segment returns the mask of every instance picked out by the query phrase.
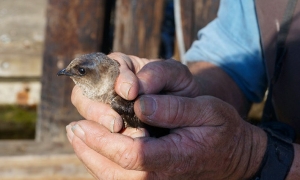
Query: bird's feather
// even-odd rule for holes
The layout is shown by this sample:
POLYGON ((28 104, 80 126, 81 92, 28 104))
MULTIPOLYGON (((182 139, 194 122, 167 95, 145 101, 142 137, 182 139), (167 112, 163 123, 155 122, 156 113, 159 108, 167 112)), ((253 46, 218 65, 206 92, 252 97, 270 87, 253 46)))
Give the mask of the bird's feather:
POLYGON ((83 94, 90 99, 97 101, 106 103, 110 105, 122 118, 124 122, 124 127, 132 127, 137 128, 142 127, 146 128, 149 132, 151 136, 159 137, 168 134, 169 130, 164 128, 159 128, 150 126, 144 123, 138 119, 134 112, 134 101, 129 101, 124 99, 117 94, 114 89, 115 84, 116 80, 120 73, 119 69, 120 65, 117 61, 110 58, 104 54, 99 52, 97 53, 86 54, 76 58, 64 69, 58 72, 57 75, 64 75, 68 76, 83 90, 83 94))

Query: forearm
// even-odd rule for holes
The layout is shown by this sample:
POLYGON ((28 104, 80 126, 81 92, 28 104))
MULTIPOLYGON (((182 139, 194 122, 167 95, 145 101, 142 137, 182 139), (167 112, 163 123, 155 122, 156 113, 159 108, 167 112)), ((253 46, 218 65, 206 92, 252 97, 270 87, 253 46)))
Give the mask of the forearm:
MULTIPOLYGON (((231 104, 238 110, 241 115, 246 115, 248 111, 250 106, 249 102, 243 93, 232 79, 221 69, 214 65, 207 62, 197 62, 193 63, 189 63, 188 66, 190 70, 197 80, 201 87, 201 94, 206 95, 211 95, 219 98, 231 104)), ((288 175, 286 179, 289 180, 300 179, 300 170, 299 172, 300 164, 300 144, 294 144, 295 154, 292 166, 288 175)), ((256 140, 252 142, 263 143, 259 145, 257 144, 255 149, 259 150, 258 157, 252 159, 252 162, 249 162, 256 168, 251 169, 252 174, 258 170, 258 165, 262 158, 263 152, 265 151, 266 137, 259 137, 256 133, 255 137, 262 140, 256 140)))
POLYGON ((206 62, 195 62, 187 64, 190 70, 200 85, 201 92, 198 92, 202 95, 210 95, 221 99, 227 102, 236 108, 239 113, 244 117, 247 116, 251 103, 247 99, 246 97, 234 81, 220 68, 210 63, 206 62))
POLYGON ((289 180, 291 180, 300 179, 300 170, 299 172, 300 164, 300 145, 298 144, 294 144, 294 151, 295 149, 294 159, 292 165, 292 166, 288 175, 286 179, 289 180))

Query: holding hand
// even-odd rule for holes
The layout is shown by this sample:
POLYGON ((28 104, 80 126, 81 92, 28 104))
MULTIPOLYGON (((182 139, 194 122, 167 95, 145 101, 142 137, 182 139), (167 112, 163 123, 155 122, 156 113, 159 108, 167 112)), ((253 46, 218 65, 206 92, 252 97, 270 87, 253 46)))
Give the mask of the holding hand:
MULTIPOLYGON (((116 59, 120 64, 120 73, 115 86, 115 91, 123 98, 129 100, 133 100, 140 94, 156 94, 163 91, 163 93, 189 97, 195 97, 201 94, 198 83, 195 80, 187 67, 176 61, 172 60, 158 61, 160 60, 148 60, 134 56, 130 56, 120 53, 114 53, 109 55, 108 56, 112 59, 116 59)), ((82 95, 82 91, 75 85, 72 95, 72 101, 81 115, 90 120, 94 120, 108 128, 112 132, 119 132, 123 125, 122 120, 119 115, 108 106, 91 100, 82 95), (104 107, 100 109, 96 106, 101 105, 104 107), (88 111, 84 115, 84 111, 88 111)))
POLYGON ((87 119, 92 121, 84 121, 74 122, 67 126, 68 137, 77 155, 93 175, 98 179, 224 179, 243 179, 252 177, 259 167, 266 145, 266 136, 263 131, 243 121, 235 109, 224 101, 208 96, 201 96, 201 89, 185 66, 173 61, 149 61, 135 57, 129 57, 122 54, 115 54, 110 57, 119 61, 121 65, 121 73, 116 84, 116 91, 123 97, 130 100, 135 99, 139 93, 142 94, 135 103, 135 112, 142 121, 148 124, 172 129, 170 134, 160 138, 140 137, 145 135, 144 131, 137 131, 133 129, 126 130, 122 133, 110 133, 121 131, 122 122, 119 116, 106 105, 92 101, 82 96, 79 89, 75 87, 72 96, 72 101, 82 115, 87 119), (168 95, 148 95, 163 91, 168 95))
POLYGON ((259 139, 266 136, 261 130, 244 122, 230 105, 215 98, 206 96, 194 98, 186 98, 174 96, 145 95, 138 100, 135 105, 135 109, 139 117, 145 122, 164 127, 173 128, 171 134, 160 138, 153 138, 147 137, 135 138, 117 133, 112 133, 101 125, 92 121, 82 121, 74 123, 67 127, 68 135, 69 139, 72 144, 77 155, 96 178, 101 179, 195 179, 221 179, 226 176, 229 179, 241 179, 252 176, 259 167, 259 163, 264 153, 258 151, 259 147, 264 145, 263 141, 259 139), (259 142, 262 144, 255 144, 259 142))

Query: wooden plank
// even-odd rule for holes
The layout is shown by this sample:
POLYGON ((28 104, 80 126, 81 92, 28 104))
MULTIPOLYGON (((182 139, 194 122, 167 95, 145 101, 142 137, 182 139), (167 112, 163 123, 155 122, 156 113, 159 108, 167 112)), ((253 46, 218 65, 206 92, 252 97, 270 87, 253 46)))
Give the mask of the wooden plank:
POLYGON ((38 119, 36 135, 37 140, 46 142, 53 141, 66 141, 65 126, 71 121, 80 119, 80 117, 76 110, 71 103, 70 96, 74 84, 69 77, 57 77, 56 74, 59 70, 65 67, 75 57, 82 54, 98 51, 101 47, 103 28, 104 11, 105 5, 105 0, 90 0, 86 1, 78 0, 48 0, 47 16, 47 20, 45 44, 45 49, 43 57, 41 103, 39 107, 38 119))
POLYGON ((47 180, 57 179, 64 180, 90 180, 94 179, 87 171, 87 170, 73 152, 72 154, 61 154, 39 155, 13 156, 0 156, 0 174, 1 180, 42 180, 40 179, 47 180))
POLYGON ((93 179, 84 166, 76 156, 74 153, 74 151, 69 143, 61 142, 38 142, 30 140, 0 140, 0 180, 38 180, 42 179, 49 180, 53 179, 68 180, 88 180, 93 179))
POLYGON ((10 55, 5 55, 5 59, 0 59, 0 78, 4 77, 8 78, 13 77, 40 77, 41 73, 41 60, 40 56, 24 54, 8 54, 10 55))
POLYGON ((46 3, 47 0, 29 0, 25 1, 0 1, 0 74, 0 83, 3 78, 14 78, 25 77, 32 78, 30 77, 39 78, 41 74, 41 63, 42 49, 43 49, 42 45, 44 38, 45 15, 46 3))
POLYGON ((197 37, 197 33, 200 29, 204 27, 211 21, 216 17, 218 8, 219 6, 219 0, 180 0, 181 12, 182 26, 184 38, 185 49, 189 49, 192 43, 197 37))
POLYGON ((61 154, 68 154, 74 152, 70 143, 58 142, 39 142, 32 140, 1 140, 0 143, 0 157, 5 156, 25 156, 30 155, 61 154))
POLYGON ((0 105, 3 104, 9 104, 28 105, 35 105, 39 104, 40 100, 40 92, 41 86, 39 81, 33 81, 25 82, 19 81, 11 82, 11 80, 8 82, 4 82, 0 81, 0 95, 1 93, 0 100, 0 105), (27 96, 28 96, 26 100, 22 100, 20 96, 20 94, 27 94, 27 96))
POLYGON ((164 4, 164 0, 145 0, 141 1, 135 0, 117 0, 116 7, 115 31, 114 35, 113 50, 122 52, 128 54, 136 55, 141 57, 150 58, 157 58, 159 53, 160 41, 160 34, 162 19, 164 4))

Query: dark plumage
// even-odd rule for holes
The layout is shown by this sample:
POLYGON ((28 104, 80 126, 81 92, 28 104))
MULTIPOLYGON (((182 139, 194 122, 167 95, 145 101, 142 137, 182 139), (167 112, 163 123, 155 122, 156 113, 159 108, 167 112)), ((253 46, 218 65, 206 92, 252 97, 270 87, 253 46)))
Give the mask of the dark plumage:
POLYGON ((86 54, 72 60, 70 64, 64 69, 58 72, 57 75, 64 75, 68 76, 83 90, 83 94, 90 99, 102 102, 109 104, 116 112, 120 114, 124 122, 125 128, 127 126, 136 128, 141 127, 145 127, 149 132, 151 136, 155 136, 157 137, 162 136, 168 133, 168 130, 160 128, 152 127, 141 122, 136 116, 133 109, 134 101, 128 101, 124 99, 117 95, 114 89, 115 82, 119 74, 119 68, 120 64, 115 60, 111 59, 103 53, 93 53, 89 54, 86 54))

